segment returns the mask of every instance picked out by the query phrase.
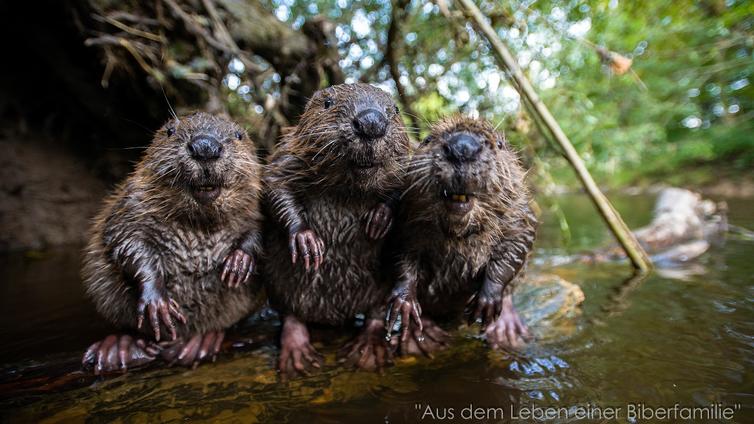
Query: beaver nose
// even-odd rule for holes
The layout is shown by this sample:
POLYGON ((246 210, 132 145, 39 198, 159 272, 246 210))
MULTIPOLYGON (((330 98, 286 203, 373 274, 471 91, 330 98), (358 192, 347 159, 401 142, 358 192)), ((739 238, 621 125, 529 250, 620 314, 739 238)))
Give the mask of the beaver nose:
POLYGON ((192 158, 201 161, 208 161, 218 159, 222 152, 222 144, 213 137, 204 135, 203 135, 193 137, 187 146, 187 148, 192 158))
POLYGON ((359 112, 353 122, 353 127, 357 135, 363 139, 368 140, 374 140, 383 137, 385 134, 387 129, 388 123, 386 116, 378 110, 373 108, 369 108, 359 112))
POLYGON ((459 162, 465 162, 475 160, 481 150, 482 145, 478 138, 466 133, 461 133, 452 136, 448 141, 444 152, 449 159, 459 162))

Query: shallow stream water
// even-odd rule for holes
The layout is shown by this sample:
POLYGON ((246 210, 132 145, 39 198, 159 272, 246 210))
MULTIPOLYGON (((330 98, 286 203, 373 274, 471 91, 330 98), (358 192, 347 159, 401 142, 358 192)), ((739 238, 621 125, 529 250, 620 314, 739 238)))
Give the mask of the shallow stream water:
MULTIPOLYGON (((221 357, 216 364, 202 365, 196 370, 152 368, 110 378, 94 378, 78 370, 78 357, 87 346, 110 330, 84 297, 79 278, 79 247, 50 252, 0 256, 0 421, 90 422, 198 419, 247 422, 478 422, 486 419, 525 420, 527 414, 542 414, 548 406, 560 414, 555 421, 581 421, 586 410, 592 414, 586 422, 610 421, 608 413, 615 409, 619 422, 642 421, 637 414, 643 402, 645 415, 659 407, 731 407, 734 421, 754 423, 754 241, 730 239, 694 263, 655 272, 643 281, 631 280, 627 264, 569 265, 547 270, 581 286, 586 297, 580 316, 559 322, 555 331, 536 331, 546 335, 517 353, 490 353, 470 328, 454 330, 453 347, 432 359, 403 359, 382 374, 346 371, 335 365, 334 353, 347 336, 325 329, 318 332, 329 366, 312 376, 281 383, 272 368, 277 350, 274 341, 277 325, 274 320, 247 324, 239 334, 245 345, 221 357)), ((604 245, 611 239, 586 197, 575 195, 558 199, 570 227, 570 242, 564 245, 557 218, 546 213, 537 244, 537 261, 604 245)), ((616 196, 613 200, 632 228, 648 223, 654 196, 616 196)), ((731 223, 754 230, 754 199, 728 199, 731 223)))

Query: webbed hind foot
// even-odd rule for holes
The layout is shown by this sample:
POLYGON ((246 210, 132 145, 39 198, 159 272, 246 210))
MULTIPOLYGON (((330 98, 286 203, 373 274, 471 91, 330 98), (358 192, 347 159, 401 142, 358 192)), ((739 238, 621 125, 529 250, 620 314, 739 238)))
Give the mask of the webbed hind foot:
POLYGON ((413 320, 409 325, 409 330, 406 338, 395 334, 391 339, 391 345, 398 348, 400 355, 419 355, 431 358, 435 352, 443 350, 448 347, 449 334, 429 318, 421 316, 421 328, 413 320))
POLYGON ((483 330, 489 345, 492 349, 513 348, 518 348, 524 345, 531 337, 529 331, 520 318, 513 305, 511 295, 507 295, 503 297, 501 305, 501 311, 497 319, 488 325, 483 330))
POLYGON ((305 324, 292 315, 287 315, 284 319, 283 328, 281 336, 281 349, 278 364, 278 368, 282 378, 293 377, 299 374, 308 375, 312 368, 320 368, 323 362, 323 358, 310 343, 310 338, 308 330, 305 324))
POLYGON ((378 319, 371 319, 366 322, 364 327, 358 335, 341 349, 338 356, 340 357, 339 362, 351 367, 356 367, 364 370, 373 371, 380 371, 387 365, 392 364, 392 352, 388 343, 385 339, 385 327, 383 322, 378 319))
POLYGON ((222 330, 217 331, 212 331, 202 334, 197 334, 186 340, 180 340, 177 342, 167 342, 163 344, 162 358, 167 361, 172 365, 176 364, 188 367, 196 367, 202 362, 210 360, 214 362, 218 353, 219 353, 226 333, 222 330))
POLYGON ((122 335, 109 335, 104 339, 91 345, 84 354, 82 360, 82 364, 85 368, 92 367, 96 375, 115 372, 124 372, 131 368, 136 368, 152 362, 160 352, 161 348, 157 345, 139 338, 135 338, 129 335, 124 334, 122 335))

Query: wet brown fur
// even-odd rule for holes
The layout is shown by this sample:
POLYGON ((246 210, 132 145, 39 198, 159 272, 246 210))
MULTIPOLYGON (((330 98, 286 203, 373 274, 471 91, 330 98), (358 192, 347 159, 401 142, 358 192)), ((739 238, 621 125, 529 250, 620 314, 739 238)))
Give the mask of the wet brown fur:
POLYGON ((425 313, 435 318, 450 315, 452 311, 462 308, 470 295, 481 289, 485 280, 501 289, 498 296, 512 291, 518 274, 524 267, 535 236, 536 219, 529 206, 530 196, 524 181, 525 175, 518 158, 503 136, 486 121, 456 115, 439 121, 411 159, 407 177, 407 188, 401 201, 403 210, 400 226, 396 232, 401 238, 399 280, 416 280, 418 300, 425 313), (442 152, 450 136, 460 132, 476 135, 484 141, 480 155, 477 160, 467 165, 458 166, 447 159, 442 152), (463 216, 450 213, 444 203, 451 194, 472 193, 474 198, 471 210, 463 216))
POLYGON ((380 275, 380 254, 383 242, 368 239, 364 231, 364 216, 379 203, 387 201, 401 185, 402 160, 408 153, 408 138, 395 104, 386 92, 366 84, 345 84, 327 88, 315 93, 307 106, 298 126, 285 134, 278 150, 272 155, 265 181, 268 187, 269 206, 277 225, 265 232, 265 280, 272 304, 286 314, 294 314, 304 321, 335 325, 342 324, 358 313, 368 314, 372 308, 383 303, 390 286, 380 275), (319 271, 305 271, 300 264, 291 265, 288 238, 291 233, 306 228, 312 229, 324 242, 326 253, 319 271), (381 108, 390 122, 386 135, 379 140, 369 143, 359 140, 355 134, 351 123, 360 105, 367 103, 381 108), (358 166, 368 163, 381 165, 363 169, 358 166), (333 103, 325 109, 325 101, 333 103))
MULTIPOLYGON (((225 256, 239 246, 239 238, 244 238, 245 248, 259 254, 261 170, 256 158, 254 145, 238 124, 202 112, 170 120, 159 130, 133 173, 107 198, 92 227, 90 240, 86 249, 82 274, 86 291, 102 315, 113 324, 125 330, 137 330, 138 276, 128 275, 122 265, 124 256, 151 263, 164 279, 168 296, 176 300, 188 319, 187 324, 176 322, 179 337, 225 329, 238 321, 259 305, 262 297, 254 280, 233 290, 220 281, 220 274, 225 256), (201 165, 192 159, 186 149, 186 142, 196 133, 210 134, 223 143, 223 155, 209 165, 201 165), (192 187, 211 183, 222 187, 219 197, 210 204, 200 204, 191 194, 192 187)), ((148 324, 141 327, 144 334, 151 336, 152 330, 148 324)), ((162 334, 169 334, 163 323, 162 334)))

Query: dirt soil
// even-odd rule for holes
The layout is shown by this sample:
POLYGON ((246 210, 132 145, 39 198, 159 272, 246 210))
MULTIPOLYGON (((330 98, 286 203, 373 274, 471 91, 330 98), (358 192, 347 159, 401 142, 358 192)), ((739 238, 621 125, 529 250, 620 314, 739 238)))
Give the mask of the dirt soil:
POLYGON ((106 191, 105 185, 87 166, 84 162, 49 139, 15 133, 0 134, 0 145, 4 154, 0 156, 0 251, 41 250, 51 246, 83 242, 90 220, 95 214, 106 191))

